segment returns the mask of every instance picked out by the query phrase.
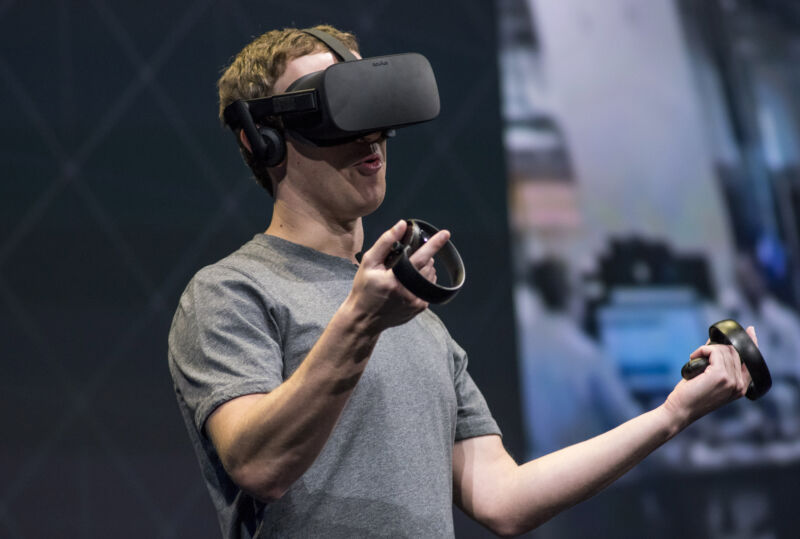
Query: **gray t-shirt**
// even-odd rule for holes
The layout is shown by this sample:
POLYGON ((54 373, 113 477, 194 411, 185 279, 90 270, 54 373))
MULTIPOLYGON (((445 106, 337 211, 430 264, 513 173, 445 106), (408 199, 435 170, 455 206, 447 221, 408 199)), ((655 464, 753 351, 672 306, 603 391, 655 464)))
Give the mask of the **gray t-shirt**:
POLYGON ((452 450, 454 441, 476 436, 500 433, 483 397, 466 371, 467 357, 434 314, 426 310, 406 324, 384 331, 332 434, 315 462, 280 499, 265 505, 242 492, 226 473, 204 429, 204 423, 217 406, 242 395, 268 392, 276 388, 296 370, 348 294, 357 268, 349 261, 261 233, 235 253, 197 273, 183 293, 169 334, 169 363, 177 398, 226 538, 240 538, 259 537, 452 537, 452 450))

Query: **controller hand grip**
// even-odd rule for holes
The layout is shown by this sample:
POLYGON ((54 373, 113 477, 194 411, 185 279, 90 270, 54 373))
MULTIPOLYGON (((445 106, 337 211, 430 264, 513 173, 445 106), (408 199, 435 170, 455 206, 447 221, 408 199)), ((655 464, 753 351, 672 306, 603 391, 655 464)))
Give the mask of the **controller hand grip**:
POLYGON ((695 377, 705 371, 709 364, 707 357, 699 357, 701 358, 692 359, 683 366, 681 370, 681 374, 684 379, 689 380, 695 377))

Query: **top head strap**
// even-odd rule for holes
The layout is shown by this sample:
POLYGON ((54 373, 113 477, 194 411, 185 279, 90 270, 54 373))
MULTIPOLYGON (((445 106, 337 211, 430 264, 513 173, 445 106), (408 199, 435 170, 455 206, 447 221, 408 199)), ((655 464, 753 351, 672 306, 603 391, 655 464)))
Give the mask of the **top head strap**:
POLYGON ((353 61, 358 59, 342 42, 326 32, 314 29, 305 29, 304 32, 318 39, 327 45, 340 61, 353 61))

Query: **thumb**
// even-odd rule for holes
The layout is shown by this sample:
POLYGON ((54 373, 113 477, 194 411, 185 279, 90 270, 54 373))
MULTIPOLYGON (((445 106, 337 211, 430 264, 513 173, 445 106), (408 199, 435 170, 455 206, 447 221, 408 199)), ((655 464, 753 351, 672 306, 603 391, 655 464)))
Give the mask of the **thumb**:
POLYGON ((369 250, 366 251, 362 259, 362 265, 370 266, 374 266, 382 264, 390 252, 393 244, 403 238, 407 225, 406 221, 401 219, 393 226, 382 234, 369 250))
POLYGON ((756 334, 755 329, 753 326, 749 326, 745 329, 747 333, 756 345, 757 347, 758 345, 758 340, 756 334))

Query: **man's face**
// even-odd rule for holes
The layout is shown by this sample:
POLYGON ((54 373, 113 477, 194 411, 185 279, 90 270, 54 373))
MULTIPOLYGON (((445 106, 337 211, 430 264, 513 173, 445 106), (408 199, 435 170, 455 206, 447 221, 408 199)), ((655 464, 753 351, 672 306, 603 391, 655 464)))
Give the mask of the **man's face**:
MULTIPOLYGON (((294 201, 309 205, 309 209, 335 221, 351 220, 368 214, 378 208, 384 198, 386 186, 386 139, 376 133, 353 142, 327 147, 318 147, 305 144, 287 135, 287 147, 286 174, 278 184, 276 196, 288 200, 285 196, 291 196, 294 201)), ((324 69, 334 63, 334 55, 329 52, 320 52, 297 58, 289 62, 284 72, 274 84, 275 93, 282 93, 294 81, 304 75, 324 69)))

